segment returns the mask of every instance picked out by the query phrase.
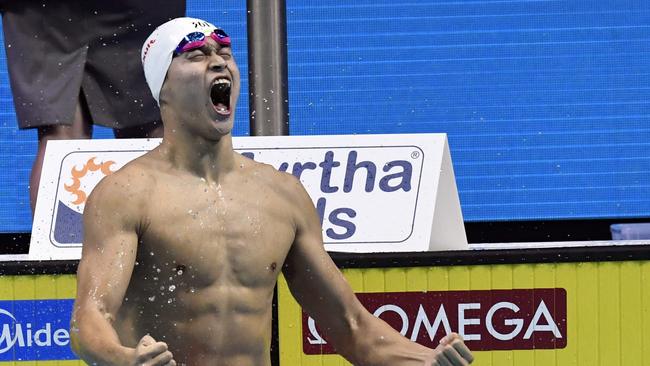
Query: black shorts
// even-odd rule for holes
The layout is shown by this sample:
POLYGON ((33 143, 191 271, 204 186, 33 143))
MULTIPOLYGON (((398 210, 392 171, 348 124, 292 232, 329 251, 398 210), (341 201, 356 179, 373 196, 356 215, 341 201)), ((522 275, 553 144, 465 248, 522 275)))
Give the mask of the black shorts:
POLYGON ((3 26, 9 73, 15 108, 20 128, 32 128, 46 125, 71 124, 78 99, 82 94, 88 106, 93 123, 113 128, 126 128, 160 121, 160 112, 145 81, 140 59, 140 50, 144 41, 155 28, 168 20, 185 15, 185 0, 22 0, 2 2, 3 26))

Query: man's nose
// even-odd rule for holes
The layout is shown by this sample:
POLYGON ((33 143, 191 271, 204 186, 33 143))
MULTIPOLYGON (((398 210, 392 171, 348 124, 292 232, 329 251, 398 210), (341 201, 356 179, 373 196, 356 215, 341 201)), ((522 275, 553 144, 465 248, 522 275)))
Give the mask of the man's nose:
POLYGON ((224 70, 226 66, 226 62, 222 57, 217 54, 213 53, 210 57, 210 69, 213 71, 220 71, 224 70))

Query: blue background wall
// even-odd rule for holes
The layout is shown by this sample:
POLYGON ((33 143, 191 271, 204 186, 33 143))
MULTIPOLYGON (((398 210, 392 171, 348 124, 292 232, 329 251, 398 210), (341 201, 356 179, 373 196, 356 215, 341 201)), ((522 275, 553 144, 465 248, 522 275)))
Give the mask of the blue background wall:
MULTIPOLYGON (((447 132, 465 221, 488 221, 650 217, 650 186, 647 181, 650 171, 650 112, 650 3, 643 1, 419 1, 415 2, 318 0, 287 0, 290 114, 292 135, 447 132)), ((5 56, 0 53, 0 232, 30 231, 28 177, 35 148, 35 131, 17 131, 6 71, 5 56)), ((245 1, 188 1, 188 15, 202 17, 221 26, 231 34, 243 78, 235 136, 248 134, 248 105, 245 1)), ((99 137, 112 137, 104 128, 95 134, 99 137)))

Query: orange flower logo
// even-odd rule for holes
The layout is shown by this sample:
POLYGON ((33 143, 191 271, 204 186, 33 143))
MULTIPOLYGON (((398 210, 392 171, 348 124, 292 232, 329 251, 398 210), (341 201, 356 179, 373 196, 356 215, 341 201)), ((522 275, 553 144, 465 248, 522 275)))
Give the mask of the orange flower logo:
POLYGON ((74 166, 71 170, 71 174, 73 182, 71 185, 64 185, 65 190, 76 196, 76 200, 72 204, 79 205, 85 203, 88 194, 81 189, 81 179, 91 172, 101 171, 104 176, 108 176, 114 172, 109 169, 116 162, 112 161, 107 161, 97 165, 94 161, 97 157, 92 157, 86 162, 81 170, 77 170, 74 166))

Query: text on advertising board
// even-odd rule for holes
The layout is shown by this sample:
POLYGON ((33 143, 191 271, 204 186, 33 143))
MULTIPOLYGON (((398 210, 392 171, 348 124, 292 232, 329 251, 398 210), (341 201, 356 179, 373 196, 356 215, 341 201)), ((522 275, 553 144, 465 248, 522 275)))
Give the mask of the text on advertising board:
MULTIPOLYGON (((382 241, 400 243, 410 236, 413 225, 423 153, 415 146, 375 148, 371 147, 348 149, 299 149, 302 160, 286 161, 282 152, 274 149, 243 152, 244 156, 274 165, 278 170, 292 174, 301 180, 311 193, 319 192, 313 199, 321 219, 325 242, 332 244, 336 242, 363 242, 382 241), (395 228, 391 235, 378 237, 372 224, 382 222, 395 228), (405 214, 395 218, 386 214, 396 209, 405 214), (375 203, 372 207, 364 203, 370 200, 375 203)), ((57 195, 57 205, 54 209, 52 240, 60 246, 76 245, 82 241, 82 214, 86 198, 100 179, 116 170, 127 162, 126 158, 132 158, 133 152, 111 152, 102 154, 95 152, 91 154, 78 152, 68 154, 64 160, 63 182, 57 195)))
POLYGON ((70 349, 70 341, 69 326, 73 303, 73 299, 64 299, 60 300, 28 300, 0 301, 0 361, 21 361, 64 360, 77 359, 70 349))
POLYGON ((243 152, 243 155, 255 160, 271 164, 279 171, 290 173, 301 180, 311 195, 321 219, 325 243, 332 244, 342 240, 347 243, 360 242, 403 242, 410 236, 412 230, 423 160, 423 151, 416 146, 393 146, 389 147, 323 148, 312 148, 292 149, 297 155, 287 157, 283 151, 272 149, 243 152), (379 237, 375 229, 377 222, 396 228, 390 236, 383 232, 379 237), (397 217, 386 214, 394 210, 405 213, 397 217), (368 205, 367 201, 372 201, 374 205, 368 205))
MULTIPOLYGON (((434 348, 445 334, 456 331, 464 338, 469 348, 477 351, 498 350, 551 349, 565 348, 567 343, 566 292, 562 287, 541 289, 494 290, 363 293, 356 294, 361 303, 372 313, 385 321, 406 337, 428 347, 434 348)), ((326 336, 317 326, 312 318, 303 312, 302 320, 303 350, 305 354, 322 354, 335 353, 334 349, 326 340, 326 336)))

